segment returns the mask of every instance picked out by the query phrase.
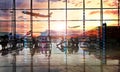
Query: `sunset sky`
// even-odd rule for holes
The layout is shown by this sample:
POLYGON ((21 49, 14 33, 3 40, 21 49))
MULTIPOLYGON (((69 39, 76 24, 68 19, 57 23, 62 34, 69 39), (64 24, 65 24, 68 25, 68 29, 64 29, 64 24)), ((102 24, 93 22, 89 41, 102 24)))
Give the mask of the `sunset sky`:
MULTIPOLYGON (((81 32, 83 29, 83 0, 67 0, 67 9, 68 7, 67 14, 67 18, 68 22, 67 23, 67 27, 68 31, 81 32), (79 27, 74 27, 74 26, 78 26, 79 27)), ((50 12, 52 12, 53 13, 50 18, 50 29, 53 30, 58 31, 56 32, 61 32, 61 31, 65 32, 66 23, 65 19, 66 21, 66 0, 50 0, 50 12)), ((100 1, 98 0, 85 0, 85 8, 97 8, 95 9, 86 9, 85 12, 85 31, 90 30, 100 25, 100 6, 100 1), (92 21, 89 21, 90 20, 92 21)), ((30 30, 30 15, 23 14, 22 11, 31 11, 27 9, 30 9, 30 0, 16 0, 16 9, 19 9, 17 10, 16 11, 16 17, 17 23, 16 21, 17 27, 17 32, 20 33, 26 32, 30 30), (22 31, 21 29, 22 27, 22 31)), ((103 0, 103 7, 108 9, 103 9, 103 19, 105 20, 107 20, 102 22, 106 22, 108 26, 113 25, 118 25, 118 20, 117 22, 118 16, 118 0, 103 0), (108 20, 114 20, 112 21, 107 21, 108 20), (109 9, 110 8, 112 9, 109 9)), ((7 31, 11 29, 7 27, 11 25, 11 19, 12 14, 10 12, 12 11, 10 10, 12 7, 12 0, 0 0, 0 29, 1 27, 0 31, 7 31)), ((48 30, 48 18, 38 17, 32 17, 34 18, 32 19, 36 21, 33 21, 33 30, 34 32, 38 32, 40 33, 45 31, 48 30)), ((39 14, 47 15, 48 13, 48 0, 33 0, 33 9, 41 9, 39 10, 33 10, 34 13, 41 13, 39 14)))

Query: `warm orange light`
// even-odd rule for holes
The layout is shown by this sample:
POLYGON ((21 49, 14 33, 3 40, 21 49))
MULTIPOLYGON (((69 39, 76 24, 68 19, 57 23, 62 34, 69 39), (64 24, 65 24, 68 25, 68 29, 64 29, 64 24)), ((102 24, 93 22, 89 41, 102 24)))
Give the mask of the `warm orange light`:
MULTIPOLYGON (((83 11, 82 9, 78 10, 75 9, 78 8, 83 8, 83 2, 80 0, 69 0, 67 4, 67 6, 68 10, 66 11, 66 5, 65 1, 64 0, 60 0, 56 1, 52 1, 50 2, 50 6, 51 10, 52 8, 54 9, 49 11, 53 13, 50 18, 50 30, 54 30, 60 32, 65 32, 66 28, 66 24, 65 20, 66 20, 66 15, 68 20, 73 20, 73 21, 68 21, 67 22, 67 30, 76 31, 83 31, 83 11), (77 28, 69 28, 70 25, 70 27, 79 25, 81 26, 77 28), (53 20, 57 20, 55 22, 51 21, 53 20), (75 20, 77 20, 79 21, 74 21, 75 20), (67 11, 67 15, 66 14, 66 13, 67 11), (72 9, 73 7, 73 11, 72 9), (57 10, 54 10, 55 9, 57 10)), ((99 9, 86 9, 85 12, 85 31, 88 31, 93 29, 101 25, 100 19, 101 17, 100 5, 100 1, 99 0, 95 0, 91 1, 90 0, 86 0, 85 3, 85 7, 88 8, 97 8, 99 9), (93 21, 87 21, 88 20, 93 20, 93 21), (97 20, 99 21, 94 21, 95 20, 97 20)), ((118 13, 117 6, 118 8, 118 2, 115 0, 104 0, 103 7, 108 8, 115 8, 117 9, 103 9, 103 19, 108 20, 115 19, 115 21, 106 21, 108 27, 109 26, 114 26, 118 24, 118 21, 116 21, 118 18, 118 13)), ((16 21, 17 27, 16 27, 17 32, 22 33, 24 33, 24 30, 29 31, 31 27, 30 24, 30 15, 23 14, 23 13, 21 12, 25 10, 17 10, 16 13, 16 21), (27 27, 25 29, 25 25, 26 23, 27 27), (19 22, 20 21, 22 22, 19 22)), ((47 30, 48 30, 48 18, 37 17, 37 18, 33 16, 33 32, 43 32, 47 30)), ((7 16, 9 14, 1 10, 0 16, 1 15, 0 19, 1 21, 0 23, 1 27, 0 31, 7 31, 12 29, 8 29, 5 27, 12 26, 9 24, 13 24, 11 22, 7 23, 8 22, 4 22, 4 20, 9 19, 7 20, 11 19, 11 15, 13 14, 10 14, 10 16, 7 16), (6 16, 4 16, 5 14, 6 16)), ((48 11, 47 10, 43 10, 48 8, 48 2, 44 1, 46 2, 42 1, 44 2, 33 2, 33 9, 44 9, 42 10, 33 10, 34 13, 47 14, 48 11)), ((27 8, 29 8, 29 2, 25 1, 21 4, 22 5, 16 8, 21 9, 23 9, 23 6, 26 10, 27 11, 31 11, 26 9, 27 8)))
POLYGON ((66 25, 62 23, 58 23, 53 26, 53 30, 60 31, 65 31, 66 25))

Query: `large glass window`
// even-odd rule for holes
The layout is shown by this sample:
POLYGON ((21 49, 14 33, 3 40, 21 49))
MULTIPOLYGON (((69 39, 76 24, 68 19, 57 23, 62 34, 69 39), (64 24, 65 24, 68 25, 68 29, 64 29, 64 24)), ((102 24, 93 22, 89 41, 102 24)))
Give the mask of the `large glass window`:
MULTIPOLYGON (((52 71, 59 72, 68 72, 81 72, 89 72, 91 69, 91 72, 104 72, 105 68, 109 68, 111 70, 106 64, 106 66, 102 65, 103 57, 100 56, 107 54, 109 54, 105 57, 108 62, 109 65, 116 65, 114 66, 118 68, 112 72, 119 72, 120 69, 118 69, 120 59, 113 57, 120 56, 119 42, 119 38, 116 34, 117 39, 112 39, 112 35, 114 35, 111 30, 115 30, 114 27, 118 29, 120 28, 118 26, 120 22, 120 17, 119 0, 0 0, 0 36, 3 36, 4 33, 8 35, 12 33, 16 33, 12 35, 20 35, 23 42, 18 44, 16 44, 16 46, 21 46, 26 51, 20 51, 18 54, 17 50, 15 55, 19 55, 15 57, 19 59, 15 59, 14 58, 15 58, 14 54, 8 53, 6 54, 9 54, 13 56, 13 61, 16 60, 16 66, 21 68, 26 69, 26 72, 30 72, 29 68, 28 70, 28 67, 32 67, 31 68, 31 72, 33 72, 32 69, 33 71, 32 66, 36 65, 33 68, 40 67, 36 69, 39 71, 43 72, 45 71, 40 71, 43 69, 42 68, 46 70, 45 72, 52 71), (101 28, 105 22, 110 32, 105 33, 104 29, 101 28), (107 53, 101 54, 104 52, 103 49, 105 43, 105 39, 109 39, 106 43, 110 44, 105 47, 108 48, 105 52, 107 53), (107 38, 105 37, 107 33, 108 33, 113 34, 109 37, 107 38), (44 62, 45 63, 47 67, 42 66, 42 63, 44 66, 44 62), (113 60, 108 60, 111 55, 111 59, 115 59, 113 60), (23 65, 21 65, 23 64, 19 62, 24 62, 23 65), (111 27, 114 29, 109 29, 111 27), (112 44, 115 44, 113 47, 112 44), (29 45, 30 46, 25 46, 25 45, 29 45), (49 49, 44 49, 44 48, 48 48, 49 49), (114 52, 114 54, 110 53, 114 52), (114 48, 116 45, 115 49, 114 48), (41 70, 38 69, 40 68, 41 70), (76 71, 71 71, 74 70, 76 71)), ((12 66, 12 64, 15 64, 10 62, 8 66, 5 62, 2 67, 12 66)), ((7 45, 7 47, 14 46, 14 45, 7 45)), ((1 63, 6 61, 1 60, 2 58, 0 59, 1 63)), ((14 39, 16 39, 15 36, 14 39)), ((4 53, 6 52, 5 50, 4 53)))

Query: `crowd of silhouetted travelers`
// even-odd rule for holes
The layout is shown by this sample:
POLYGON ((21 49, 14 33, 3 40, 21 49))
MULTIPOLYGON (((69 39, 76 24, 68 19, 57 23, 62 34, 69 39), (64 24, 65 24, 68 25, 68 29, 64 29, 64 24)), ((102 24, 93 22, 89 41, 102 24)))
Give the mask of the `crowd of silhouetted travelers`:
POLYGON ((26 36, 20 37, 15 37, 14 34, 13 36, 11 32, 10 34, 2 36, 0 36, 0 44, 2 48, 0 51, 4 53, 5 53, 11 50, 17 50, 19 48, 23 48, 21 49, 26 48, 30 48, 30 52, 31 52, 33 56, 35 53, 39 53, 46 54, 47 55, 51 53, 50 49, 50 45, 49 41, 46 40, 49 38, 42 36, 44 37, 37 37, 39 38, 35 37, 28 36, 24 37, 26 36))
POLYGON ((0 36, 0 43, 2 50, 1 48, 0 53, 1 51, 3 55, 8 53, 8 51, 14 50, 18 48, 22 45, 23 45, 23 43, 22 38, 16 38, 13 36, 12 36, 11 32, 10 34, 5 34, 7 35, 0 36))
POLYGON ((66 52, 65 51, 69 53, 70 54, 77 53, 79 49, 79 44, 78 46, 79 42, 78 37, 74 38, 75 37, 71 37, 69 40, 68 38, 66 42, 63 37, 62 39, 61 37, 61 41, 56 45, 58 49, 62 52, 66 52))
MULTIPOLYGON (((31 49, 29 50, 34 52, 32 52, 34 55, 35 51, 37 53, 47 54, 46 55, 51 53, 51 43, 49 39, 49 37, 45 36, 34 37, 28 36, 30 37, 16 37, 13 35, 12 34, 12 33, 7 34, 9 35, 0 36, 0 44, 2 48, 0 51, 3 51, 14 50, 18 48, 22 48, 26 47, 31 49)), ((79 49, 79 42, 77 37, 75 38, 71 37, 69 40, 68 38, 65 42, 64 38, 61 38, 60 42, 57 44, 56 43, 56 48, 57 48, 62 52, 68 51, 66 52, 70 54, 77 53, 79 49)))

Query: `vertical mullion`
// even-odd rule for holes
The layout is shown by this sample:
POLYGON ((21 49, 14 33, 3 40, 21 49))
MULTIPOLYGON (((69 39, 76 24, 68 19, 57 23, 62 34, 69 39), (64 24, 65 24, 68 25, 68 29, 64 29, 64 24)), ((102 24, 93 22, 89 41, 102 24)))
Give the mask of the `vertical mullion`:
POLYGON ((118 26, 120 26, 120 0, 118 0, 118 26))
POLYGON ((85 37, 85 0, 83 0, 83 37, 85 37))
MULTIPOLYGON (((48 17, 48 36, 50 36, 50 17, 48 17)), ((50 0, 48 0, 48 16, 50 13, 50 0)))
POLYGON ((102 26, 103 22, 103 2, 104 1, 100 0, 100 5, 101 3, 100 8, 100 26, 102 26))
MULTIPOLYGON (((103 65, 104 64, 106 63, 106 59, 105 56, 106 58, 104 51, 105 53, 104 49, 105 50, 103 46, 103 40, 104 42, 103 35, 104 35, 103 32, 103 28, 102 29, 102 34, 101 32, 102 36, 101 34, 102 38, 101 36, 102 40, 101 38, 102 46, 101 50, 102 48, 101 53, 101 57, 102 61, 101 59, 103 65)), ((100 13, 101 18, 100 16, 100 24, 102 25, 99 25, 103 27, 103 5, 103 0, 101 0, 101 4, 100 13)))
POLYGON ((67 66, 67 0, 66 1, 66 9, 65 7, 66 11, 65 9, 66 16, 66 20, 65 20, 66 22, 65 25, 66 23, 65 27, 66 25, 65 30, 66 28, 65 37, 65 51, 66 63, 66 72, 68 71, 67 66))
POLYGON ((32 15, 33 11, 33 7, 32 9, 33 3, 32 5, 33 0, 31 0, 30 7, 30 13, 31 11, 30 20, 30 25, 31 33, 31 37, 33 37, 33 19, 32 15))
MULTIPOLYGON (((16 47, 16 0, 13 0, 13 28, 14 40, 13 49, 17 48, 16 47)), ((13 63, 14 61, 13 66, 13 72, 16 72, 16 54, 14 52, 13 57, 13 63)))
POLYGON ((101 52, 100 51, 101 61, 101 72, 103 72, 103 66, 104 62, 102 61, 104 60, 103 57, 104 59, 103 54, 103 49, 104 51, 103 46, 103 28, 102 29, 103 25, 103 0, 100 0, 100 24, 101 30, 100 28, 101 32, 101 33, 100 37, 101 35, 100 42, 101 45, 102 44, 101 46, 100 44, 100 50, 101 52))
MULTIPOLYGON (((50 38, 50 17, 48 17, 48 37, 47 37, 49 41, 48 41, 49 42, 49 45, 51 44, 51 38, 50 38)), ((50 14, 50 0, 48 0, 48 16, 50 14)), ((50 72, 50 58, 48 58, 48 65, 49 67, 48 67, 48 72, 50 72)), ((51 54, 51 49, 49 48, 49 56, 48 57, 50 57, 51 54)), ((50 47, 50 46, 49 46, 50 47)))
MULTIPOLYGON (((83 35, 84 39, 86 35, 85 32, 85 0, 83 0, 83 35)), ((83 50, 83 54, 84 64, 84 72, 86 72, 85 63, 85 50, 83 50)))
POLYGON ((13 28, 14 40, 16 39, 16 0, 13 0, 13 28))
POLYGON ((31 11, 30 18, 30 29, 31 35, 32 39, 31 37, 32 41, 32 43, 30 40, 30 44, 31 56, 31 69, 30 67, 31 71, 32 72, 33 72, 33 51, 32 53, 33 49, 33 44, 32 46, 33 38, 33 20, 32 15, 33 11, 31 10, 33 10, 32 5, 33 7, 33 0, 31 0, 30 5, 30 13, 31 11))

